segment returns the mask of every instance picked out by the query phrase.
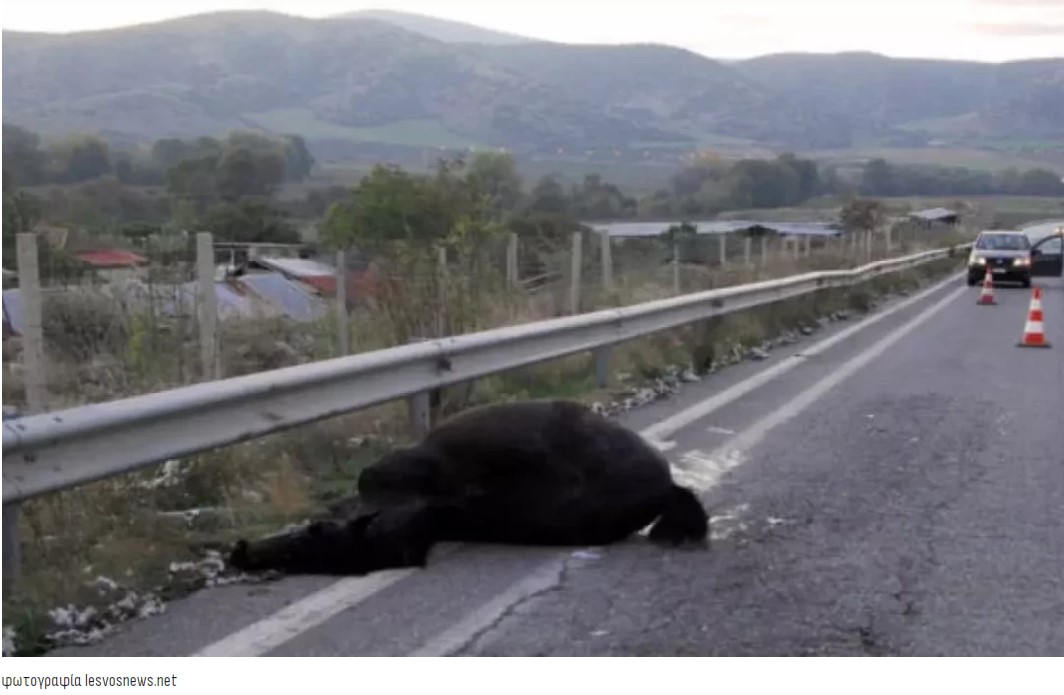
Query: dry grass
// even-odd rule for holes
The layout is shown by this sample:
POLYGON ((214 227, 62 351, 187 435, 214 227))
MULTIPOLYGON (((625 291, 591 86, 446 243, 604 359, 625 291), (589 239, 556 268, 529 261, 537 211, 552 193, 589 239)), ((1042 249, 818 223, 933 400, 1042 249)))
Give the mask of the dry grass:
MULTIPOLYGON (((195 586, 177 588, 168 570, 169 562, 195 559, 208 547, 223 547, 237 537, 265 533, 323 510, 327 504, 351 492, 361 469, 390 447, 409 439, 402 400, 187 459, 171 485, 151 485, 165 470, 159 467, 30 501, 22 506, 23 576, 15 592, 4 600, 4 624, 16 627, 22 652, 37 653, 49 647, 47 611, 57 605, 90 604, 101 599, 86 583, 101 575, 139 593, 162 585, 170 595, 195 586), (194 522, 177 521, 165 512, 206 509, 194 522)), ((686 365, 701 371, 778 334, 840 309, 866 310, 874 296, 911 286, 956 267, 955 260, 876 280, 851 292, 830 291, 709 321, 614 347, 610 372, 630 374, 612 389, 595 386, 591 355, 580 354, 479 380, 474 386, 446 388, 435 415, 443 417, 476 403, 550 396, 605 401, 625 387, 659 375, 664 365, 686 365)), ((94 328, 83 344, 102 353, 88 356, 69 344, 50 352, 50 388, 63 404, 110 399, 198 380, 194 340, 146 334, 133 315, 95 307, 105 318, 81 323, 75 318, 60 322, 67 337, 86 333, 85 326, 122 325, 118 336, 94 328)), ((498 275, 485 280, 466 274, 447 286, 442 295, 449 311, 443 326, 451 333, 537 320, 562 313, 568 293, 564 283, 533 295, 507 292, 498 275)), ((329 318, 312 327, 273 321, 228 326, 223 341, 224 374, 246 373, 330 356, 335 327, 329 318)), ((432 326, 441 287, 427 283, 392 299, 406 306, 366 306, 351 314, 353 351, 384 347, 432 326)), ((830 246, 798 259, 775 254, 751 267, 684 264, 681 279, 682 291, 720 287, 828 267, 846 267, 858 259, 830 246)), ((653 259, 643 264, 629 262, 612 293, 605 293, 593 272, 587 275, 585 310, 672 296, 672 268, 653 259)), ((19 396, 20 380, 5 358, 4 403, 19 396)), ((895 252, 912 253, 914 244, 895 252)))

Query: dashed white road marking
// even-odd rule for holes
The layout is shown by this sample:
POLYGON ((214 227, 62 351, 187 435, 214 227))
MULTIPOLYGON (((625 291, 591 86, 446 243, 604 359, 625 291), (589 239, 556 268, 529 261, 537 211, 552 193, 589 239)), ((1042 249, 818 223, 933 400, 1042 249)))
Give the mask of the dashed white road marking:
POLYGON ((676 441, 663 441, 647 438, 646 442, 660 451, 665 452, 672 450, 676 447, 676 441))
POLYGON ((878 357, 895 344, 904 338, 967 290, 961 286, 880 340, 856 355, 819 381, 753 423, 722 446, 707 454, 698 450, 688 452, 681 456, 682 472, 685 481, 704 492, 718 484, 724 475, 742 463, 747 452, 764 439, 768 432, 777 426, 798 415, 836 386, 878 357))
MULTIPOLYGON (((410 568, 375 573, 371 575, 342 579, 288 606, 280 611, 195 652, 192 656, 260 656, 378 593, 417 571, 410 568)), ((843 365, 841 369, 759 421, 710 455, 695 450, 684 453, 686 467, 672 466, 682 478, 696 481, 694 487, 704 490, 717 484, 722 476, 743 461, 742 451, 758 441, 774 426, 795 415, 863 365, 875 358, 966 289, 962 287, 925 311, 904 327, 843 365)), ((645 439, 661 451, 671 451, 677 443, 666 438, 681 428, 730 403, 804 362, 803 357, 792 357, 640 432, 645 439)), ((551 577, 552 565, 548 562, 455 625, 424 644, 416 653, 439 653, 474 636, 491 617, 498 614, 498 605, 512 605, 551 577)), ((816 354, 926 297, 957 279, 959 275, 947 280, 804 350, 805 355, 816 354)), ((433 554, 436 560, 457 550, 463 544, 448 544, 433 554)))
MULTIPOLYGON (((340 613, 357 605, 368 598, 414 573, 418 568, 404 568, 384 571, 369 575, 342 579, 285 607, 276 613, 195 652, 190 656, 260 656, 340 613)), ((456 544, 442 544, 433 551, 433 560, 437 560, 456 551, 460 546, 456 544)))
POLYGON ((770 430, 798 415, 832 389, 878 357, 960 296, 966 292, 967 287, 961 286, 846 362, 816 383, 798 394, 781 406, 759 419, 713 453, 712 458, 728 457, 733 452, 748 451, 762 440, 770 430))
POLYGON ((729 435, 734 435, 737 433, 733 430, 721 427, 715 426, 710 425, 705 428, 707 432, 729 435))
POLYGON ((673 414, 656 423, 643 432, 645 437, 664 441, 682 428, 701 419, 761 386, 805 363, 807 357, 819 354, 857 333, 922 300, 958 280, 962 276, 958 274, 883 311, 867 317, 855 324, 813 345, 767 369, 683 410, 673 414))

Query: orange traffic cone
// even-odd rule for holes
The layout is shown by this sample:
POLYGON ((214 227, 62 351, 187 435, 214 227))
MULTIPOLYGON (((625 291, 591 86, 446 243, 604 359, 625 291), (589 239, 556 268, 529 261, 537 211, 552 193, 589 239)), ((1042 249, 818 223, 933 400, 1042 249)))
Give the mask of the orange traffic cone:
POLYGON ((993 293, 993 283, 991 270, 988 263, 981 292, 977 302, 978 305, 995 305, 996 303, 993 293))
POLYGON ((1038 347, 1047 348, 1051 347, 1050 343, 1046 340, 1043 325, 1043 315, 1041 303, 1041 288, 1033 288, 1032 296, 1023 336, 1017 346, 1022 347, 1038 347))

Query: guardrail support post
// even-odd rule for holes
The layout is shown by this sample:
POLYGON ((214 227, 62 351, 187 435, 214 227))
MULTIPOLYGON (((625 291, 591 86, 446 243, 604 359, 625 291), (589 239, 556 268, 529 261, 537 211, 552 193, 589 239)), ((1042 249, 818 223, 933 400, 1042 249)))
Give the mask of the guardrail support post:
MULTIPOLYGON (((417 437, 425 436, 431 427, 433 402, 439 404, 442 400, 442 389, 432 389, 434 390, 415 393, 407 398, 409 427, 413 435, 417 437)), ((407 341, 408 345, 423 342, 427 339, 419 336, 410 336, 407 341)))
POLYGON ((752 265, 752 238, 748 236, 744 240, 744 265, 748 267, 752 265))
POLYGON ((727 261, 727 236, 724 232, 718 235, 718 245, 720 265, 723 267, 727 261))
POLYGON ((604 346, 593 350, 594 367, 596 384, 601 388, 609 386, 610 368, 611 346, 604 346))
POLYGON ((419 437, 425 435, 429 430, 431 426, 430 407, 430 398, 428 392, 421 392, 411 396, 407 399, 408 403, 408 410, 411 429, 414 434, 419 437))
POLYGON ((761 236, 760 253, 760 264, 762 268, 766 267, 768 262, 768 241, 767 236, 761 236))

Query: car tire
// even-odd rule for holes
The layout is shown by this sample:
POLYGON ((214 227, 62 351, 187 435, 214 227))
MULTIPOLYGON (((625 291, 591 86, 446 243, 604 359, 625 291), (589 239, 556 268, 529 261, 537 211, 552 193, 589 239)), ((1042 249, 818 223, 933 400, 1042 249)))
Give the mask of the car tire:
POLYGON ((1031 278, 1027 278, 1022 281, 1022 286, 1026 289, 1030 289, 1032 284, 1031 278))

